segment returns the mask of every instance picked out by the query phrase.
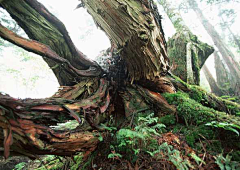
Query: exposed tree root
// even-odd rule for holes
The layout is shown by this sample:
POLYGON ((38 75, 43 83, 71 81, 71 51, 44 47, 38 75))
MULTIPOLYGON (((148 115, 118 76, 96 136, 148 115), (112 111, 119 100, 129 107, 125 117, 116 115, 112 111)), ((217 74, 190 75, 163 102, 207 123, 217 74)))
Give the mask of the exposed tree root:
MULTIPOLYGON (((87 98, 82 100, 75 100, 75 101, 67 99, 52 98, 46 99, 32 99, 18 100, 6 95, 0 95, 0 126, 3 130, 3 133, 0 133, 0 137, 4 141, 5 157, 9 156, 10 149, 16 152, 32 157, 35 155, 47 154, 66 155, 71 155, 77 152, 93 150, 97 145, 99 136, 97 132, 91 132, 91 127, 87 126, 87 122, 93 127, 95 127, 96 120, 105 112, 109 105, 110 101, 108 83, 103 79, 101 79, 99 85, 99 89, 87 98), (57 123, 65 122, 72 119, 75 118, 79 123, 83 123, 84 125, 78 127, 77 129, 69 131, 68 129, 62 130, 57 130, 49 126, 57 125, 57 123), (94 115, 90 115, 89 110, 94 110, 94 115), (83 122, 84 118, 88 121, 83 122), (95 115, 97 112, 99 115, 95 115)), ((75 93, 71 98, 78 98, 75 93)), ((69 91, 66 96, 70 98, 69 91)), ((73 91, 77 89, 78 85, 77 84, 73 91)))
POLYGON ((204 106, 215 109, 215 110, 227 113, 228 114, 236 115, 239 114, 240 110, 240 105, 231 101, 222 99, 223 98, 218 97, 211 93, 208 93, 202 89, 198 86, 190 85, 186 83, 179 78, 175 76, 171 75, 173 76, 169 77, 175 88, 189 94, 190 98, 194 99, 196 102, 200 103, 204 106))

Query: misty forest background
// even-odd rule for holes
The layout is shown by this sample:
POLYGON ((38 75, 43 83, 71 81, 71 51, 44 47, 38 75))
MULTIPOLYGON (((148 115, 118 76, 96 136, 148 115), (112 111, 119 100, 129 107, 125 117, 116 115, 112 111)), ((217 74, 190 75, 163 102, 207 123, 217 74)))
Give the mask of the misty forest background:
MULTIPOLYGON (((58 89, 59 85, 54 75, 42 58, 32 53, 30 53, 8 42, 1 39, 0 64, 0 71, 1 75, 0 82, 0 91, 4 92, 14 97, 21 98, 40 98, 49 97, 55 93, 58 89)), ((74 10, 79 2, 77 1, 73 1, 67 4, 63 2, 40 0, 47 8, 65 24, 76 46, 80 46, 82 51, 89 57, 96 60, 101 51, 110 47, 110 41, 102 31, 96 27, 91 17, 86 10, 81 8, 76 10, 74 10), (77 20, 82 22, 74 22, 77 20)), ((240 19, 238 10, 240 6, 239 2, 235 0, 208 0, 201 0, 199 3, 199 7, 207 18, 219 34, 229 50, 234 53, 235 60, 239 62, 240 59, 239 28, 240 19)), ((172 6, 180 12, 185 23, 189 28, 201 41, 214 47, 213 39, 209 35, 198 18, 193 9, 189 8, 185 1, 174 1, 172 6)), ((163 25, 165 36, 167 40, 173 36, 176 32, 173 24, 172 24, 162 6, 158 2, 158 8, 163 19, 163 25)), ((9 27, 17 32, 21 35, 27 36, 24 32, 9 15, 9 14, 1 8, 1 23, 5 26, 9 27)), ((215 45, 215 53, 208 58, 205 64, 217 83, 217 80, 214 55, 221 55, 215 45)), ((212 92, 203 70, 201 68, 201 77, 200 86, 209 92, 212 92)), ((225 82, 224 86, 229 86, 229 82, 225 82)), ((228 96, 230 94, 224 94, 228 96)))

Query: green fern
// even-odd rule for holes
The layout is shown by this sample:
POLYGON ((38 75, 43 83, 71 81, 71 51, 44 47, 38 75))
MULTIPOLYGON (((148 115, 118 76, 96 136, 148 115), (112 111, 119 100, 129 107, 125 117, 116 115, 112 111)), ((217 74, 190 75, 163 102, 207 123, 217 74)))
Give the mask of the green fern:
POLYGON ((230 123, 224 122, 222 122, 213 121, 204 125, 209 126, 210 126, 218 128, 223 128, 223 129, 231 131, 235 133, 239 136, 239 132, 238 131, 240 130, 240 126, 230 123))

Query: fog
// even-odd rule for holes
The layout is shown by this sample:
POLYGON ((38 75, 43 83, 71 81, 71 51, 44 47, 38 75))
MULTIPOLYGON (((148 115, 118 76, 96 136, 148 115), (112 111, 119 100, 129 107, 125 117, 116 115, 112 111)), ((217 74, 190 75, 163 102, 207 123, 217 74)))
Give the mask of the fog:
MULTIPOLYGON (((51 70, 41 58, 41 57, 23 50, 2 40, 0 41, 9 45, 5 46, 1 45, 0 60, 0 91, 9 94, 14 97, 19 98, 40 98, 49 97, 55 93, 58 89, 59 85, 54 75, 51 70)), ((55 15, 64 23, 76 47, 90 58, 95 59, 102 50, 106 50, 110 45, 110 41, 103 31, 96 27, 94 22, 91 17, 84 8, 75 9, 79 2, 78 0, 65 1, 53 0, 38 0, 42 3, 55 15)), ((197 0, 200 9, 201 9, 205 16, 214 27, 228 48, 234 55, 235 59, 239 65, 240 56, 240 50, 234 41, 233 34, 239 42, 240 38, 240 32, 239 28, 240 24, 240 18, 239 16, 240 2, 232 0, 221 1, 217 0, 197 0)), ((194 11, 187 6, 185 1, 177 1, 169 0, 170 4, 174 4, 175 8, 179 10, 184 22, 195 35, 197 35, 200 40, 214 47, 218 51, 213 41, 202 24, 194 11)), ((159 11, 162 16, 162 22, 166 40, 175 34, 176 30, 161 6, 158 4, 159 11)), ((216 74, 214 62, 214 57, 210 56, 206 62, 206 64, 216 80, 216 74)), ((7 26, 9 23, 4 22, 4 19, 8 20, 12 20, 3 9, 1 12, 1 24, 7 26)), ((201 71, 201 86, 210 92, 210 88, 204 75, 201 71)), ((18 31, 20 35, 27 37, 23 31, 18 31)))

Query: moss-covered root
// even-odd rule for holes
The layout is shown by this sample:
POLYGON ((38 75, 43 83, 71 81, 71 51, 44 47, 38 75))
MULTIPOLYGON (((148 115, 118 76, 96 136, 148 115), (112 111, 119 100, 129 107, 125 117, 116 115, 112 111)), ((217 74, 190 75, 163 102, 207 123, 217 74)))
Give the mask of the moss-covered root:
POLYGON ((172 104, 176 105, 177 112, 178 118, 184 120, 187 125, 199 125, 208 123, 213 121, 229 123, 234 124, 240 126, 240 117, 234 116, 235 115, 230 115, 224 112, 217 111, 211 108, 203 106, 203 105, 194 100, 190 98, 190 95, 180 92, 176 92, 178 93, 172 94, 165 93, 164 96, 169 103, 172 104))
POLYGON ((224 112, 217 111, 211 108, 204 106, 191 98, 189 94, 181 92, 178 92, 174 94, 165 93, 163 95, 169 103, 176 105, 177 113, 177 119, 171 115, 166 116, 160 119, 162 123, 166 124, 174 133, 180 133, 184 135, 187 142, 190 146, 202 152, 205 150, 214 154, 219 154, 223 152, 228 153, 232 150, 234 150, 234 154, 231 154, 234 160, 240 160, 236 153, 240 152, 239 136, 240 128, 240 117, 234 115, 230 115, 224 112))
POLYGON ((180 90, 187 93, 191 99, 195 100, 196 102, 200 103, 204 106, 209 107, 213 109, 218 111, 227 113, 232 115, 236 115, 239 116, 240 114, 240 105, 234 102, 229 101, 216 96, 213 94, 209 93, 202 89, 198 86, 190 85, 186 83, 179 78, 173 75, 170 78, 170 79, 174 86, 178 90, 180 90))

